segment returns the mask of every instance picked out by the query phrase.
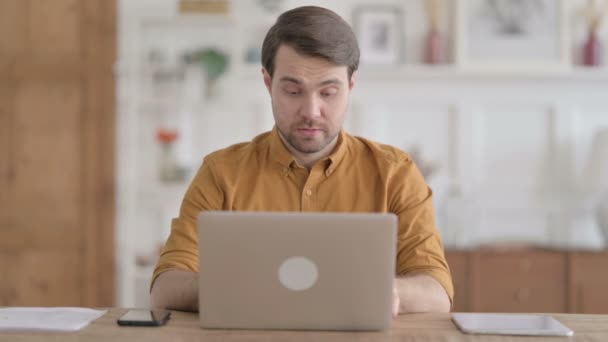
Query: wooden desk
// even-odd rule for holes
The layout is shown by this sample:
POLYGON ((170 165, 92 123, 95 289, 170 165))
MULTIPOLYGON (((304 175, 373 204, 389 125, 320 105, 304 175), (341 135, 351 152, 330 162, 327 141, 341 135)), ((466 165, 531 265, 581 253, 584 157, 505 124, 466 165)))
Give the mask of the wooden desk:
POLYGON ((111 309, 108 313, 81 331, 74 333, 28 333, 0 332, 0 341, 79 341, 84 342, 95 341, 143 341, 147 342, 160 341, 327 341, 363 341, 367 342, 380 341, 455 341, 530 341, 534 342, 551 341, 608 341, 608 315, 585 315, 561 314, 553 315, 576 332, 573 338, 492 336, 486 335, 464 335, 452 324, 449 314, 430 314, 402 315, 394 322, 392 330, 385 332, 320 332, 217 330, 204 330, 198 327, 198 315, 189 313, 174 312, 171 319, 166 326, 154 328, 130 327, 120 327, 116 325, 116 320, 126 309, 111 309))

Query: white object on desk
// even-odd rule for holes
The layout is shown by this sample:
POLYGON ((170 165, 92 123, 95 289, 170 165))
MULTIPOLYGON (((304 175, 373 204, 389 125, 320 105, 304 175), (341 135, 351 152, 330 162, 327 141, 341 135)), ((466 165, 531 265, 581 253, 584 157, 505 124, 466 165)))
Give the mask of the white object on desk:
POLYGON ((517 314, 474 313, 452 313, 452 319, 459 329, 465 333, 476 334, 507 335, 546 336, 573 336, 574 332, 552 317, 547 315, 517 314))
POLYGON ((93 321, 106 313, 106 310, 95 310, 86 308, 64 307, 45 308, 31 307, 15 307, 11 308, 0 308, 0 331, 5 330, 31 330, 54 331, 76 331, 83 328, 93 321))

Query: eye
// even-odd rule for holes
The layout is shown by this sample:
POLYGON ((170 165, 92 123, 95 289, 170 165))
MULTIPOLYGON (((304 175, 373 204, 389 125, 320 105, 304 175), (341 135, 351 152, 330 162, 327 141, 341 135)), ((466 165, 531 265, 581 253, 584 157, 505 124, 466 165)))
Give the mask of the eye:
POLYGON ((336 94, 338 89, 332 88, 321 91, 321 96, 324 97, 330 97, 336 94))
POLYGON ((292 96, 296 96, 300 94, 300 91, 298 89, 288 88, 284 88, 284 92, 289 95, 292 96))

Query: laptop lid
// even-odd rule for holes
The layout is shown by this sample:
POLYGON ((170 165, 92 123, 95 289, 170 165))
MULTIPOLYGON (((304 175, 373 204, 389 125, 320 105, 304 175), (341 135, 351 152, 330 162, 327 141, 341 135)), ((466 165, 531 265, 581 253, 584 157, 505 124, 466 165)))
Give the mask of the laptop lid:
POLYGON ((392 321, 392 289, 395 272, 397 217, 392 214, 223 212, 203 212, 199 218, 199 256, 200 260, 199 305, 201 327, 209 328, 324 330, 388 330, 392 321))

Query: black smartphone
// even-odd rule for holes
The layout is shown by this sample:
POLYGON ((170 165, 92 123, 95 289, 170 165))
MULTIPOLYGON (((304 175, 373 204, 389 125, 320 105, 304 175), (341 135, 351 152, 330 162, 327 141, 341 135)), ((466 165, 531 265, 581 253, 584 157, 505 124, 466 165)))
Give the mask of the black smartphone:
POLYGON ((158 310, 136 309, 130 309, 117 320, 117 324, 121 326, 161 326, 165 324, 170 318, 171 312, 167 310, 158 310))

